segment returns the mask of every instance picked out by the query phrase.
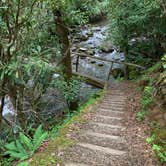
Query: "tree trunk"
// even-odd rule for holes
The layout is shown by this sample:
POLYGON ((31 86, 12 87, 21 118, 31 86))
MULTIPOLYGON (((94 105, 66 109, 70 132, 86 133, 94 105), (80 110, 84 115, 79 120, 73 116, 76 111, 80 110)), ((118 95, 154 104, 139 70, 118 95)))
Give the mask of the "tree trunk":
POLYGON ((57 34, 59 38, 60 44, 62 44, 62 52, 61 52, 63 56, 62 58, 63 72, 65 76, 67 79, 68 81, 71 78, 72 74, 71 58, 70 51, 70 44, 68 36, 69 35, 69 31, 65 24, 63 20, 62 15, 60 11, 56 10, 55 12, 54 10, 55 21, 57 34))
POLYGON ((5 96, 2 96, 1 99, 0 114, 0 129, 2 126, 2 121, 3 115, 2 114, 4 106, 5 98, 5 96))
MULTIPOLYGON (((63 56, 62 59, 62 63, 61 63, 63 66, 63 73, 65 77, 67 82, 70 81, 70 80, 72 76, 72 68, 71 61, 70 46, 70 42, 68 37, 69 33, 69 31, 63 20, 61 11, 59 10, 55 10, 54 13, 56 28, 57 34, 59 38, 60 44, 62 44, 62 50, 61 52, 63 56)), ((73 101, 69 103, 69 109, 72 110, 76 110, 78 107, 78 103, 79 102, 73 101)))

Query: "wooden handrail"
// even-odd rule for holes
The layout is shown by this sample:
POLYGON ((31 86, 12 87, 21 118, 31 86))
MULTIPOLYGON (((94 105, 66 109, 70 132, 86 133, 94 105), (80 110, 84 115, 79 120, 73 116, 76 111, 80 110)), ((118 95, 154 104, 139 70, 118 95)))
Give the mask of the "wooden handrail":
POLYGON ((135 64, 132 63, 122 62, 114 60, 110 60, 98 57, 88 55, 84 54, 80 54, 76 53, 74 56, 84 57, 88 57, 94 59, 106 62, 113 63, 121 64, 129 66, 137 67, 138 68, 145 69, 145 67, 135 64))

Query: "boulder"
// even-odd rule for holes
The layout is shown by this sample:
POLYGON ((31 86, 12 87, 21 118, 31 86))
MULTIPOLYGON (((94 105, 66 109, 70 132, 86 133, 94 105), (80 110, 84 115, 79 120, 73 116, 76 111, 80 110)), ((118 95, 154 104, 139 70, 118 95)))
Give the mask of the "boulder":
POLYGON ((93 61, 90 62, 91 64, 95 64, 97 62, 93 60, 93 61))
POLYGON ((99 63, 98 65, 99 67, 103 67, 105 65, 103 63, 99 63))
POLYGON ((87 41, 89 37, 88 36, 88 35, 81 34, 77 34, 77 37, 76 35, 75 40, 80 41, 87 41))
POLYGON ((80 46, 79 51, 84 52, 88 51, 88 49, 83 47, 81 47, 80 46))
POLYGON ((93 36, 93 32, 91 31, 89 31, 85 34, 89 37, 92 37, 93 36))
POLYGON ((93 26, 92 31, 96 31, 97 32, 101 31, 101 27, 94 27, 93 26))
POLYGON ((93 55, 95 54, 94 50, 89 49, 88 51, 87 49, 87 54, 90 55, 94 56, 93 55))
POLYGON ((102 52, 109 53, 111 53, 115 50, 111 42, 109 41, 107 41, 103 43, 100 48, 102 52))

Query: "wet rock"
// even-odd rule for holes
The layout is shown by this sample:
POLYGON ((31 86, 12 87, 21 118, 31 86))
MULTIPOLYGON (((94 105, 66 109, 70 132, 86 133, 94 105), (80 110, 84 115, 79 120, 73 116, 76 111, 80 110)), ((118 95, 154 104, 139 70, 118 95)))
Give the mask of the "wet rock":
MULTIPOLYGON (((83 53, 87 53, 85 54, 89 55, 93 56, 95 53, 95 51, 94 50, 82 47, 80 48, 79 49, 80 54, 83 53)), ((81 56, 82 56, 82 55, 81 54, 81 56)))
POLYGON ((92 31, 88 31, 86 35, 90 37, 94 36, 93 35, 93 32, 92 31))
POLYGON ((92 31, 96 31, 97 32, 101 31, 101 27, 94 27, 93 26, 92 31))
POLYGON ((87 54, 89 55, 93 55, 92 56, 96 53, 94 51, 89 49, 88 51, 87 49, 87 54))
POLYGON ((103 67, 105 65, 103 63, 99 63, 98 65, 99 67, 103 67))
POLYGON ((71 48, 71 51, 74 52, 77 50, 77 46, 76 48, 75 46, 71 48))
POLYGON ((94 64, 96 63, 96 61, 92 61, 89 63, 94 64))
POLYGON ((107 41, 103 43, 100 48, 102 52, 108 53, 112 53, 114 50, 114 48, 111 42, 109 41, 107 41))
POLYGON ((77 37, 76 35, 75 40, 79 42, 80 41, 87 41, 89 37, 88 36, 88 35, 81 34, 77 34, 77 37))
POLYGON ((78 49, 80 50, 78 51, 84 52, 88 51, 88 49, 83 47, 82 47, 78 49))
POLYGON ((109 53, 113 52, 114 50, 114 48, 106 46, 105 46, 101 48, 102 52, 109 53))
POLYGON ((80 39, 82 41, 87 41, 89 37, 86 35, 82 35, 80 39))

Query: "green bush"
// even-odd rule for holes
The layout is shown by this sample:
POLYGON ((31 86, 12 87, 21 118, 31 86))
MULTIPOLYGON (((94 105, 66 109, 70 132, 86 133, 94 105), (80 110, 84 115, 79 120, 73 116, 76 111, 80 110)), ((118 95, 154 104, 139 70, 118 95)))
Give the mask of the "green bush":
POLYGON ((52 81, 52 86, 55 88, 57 88, 62 91, 62 93, 64 97, 67 102, 68 103, 72 102, 80 100, 79 99, 79 95, 81 83, 82 79, 78 77, 73 77, 69 80, 71 81, 66 81, 64 77, 59 77, 61 78, 52 81))

